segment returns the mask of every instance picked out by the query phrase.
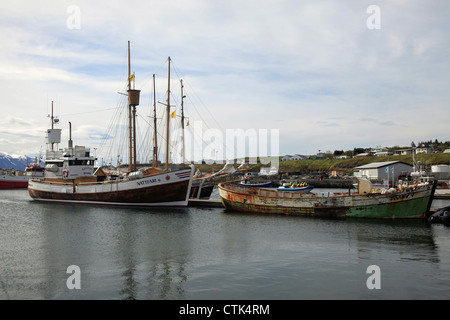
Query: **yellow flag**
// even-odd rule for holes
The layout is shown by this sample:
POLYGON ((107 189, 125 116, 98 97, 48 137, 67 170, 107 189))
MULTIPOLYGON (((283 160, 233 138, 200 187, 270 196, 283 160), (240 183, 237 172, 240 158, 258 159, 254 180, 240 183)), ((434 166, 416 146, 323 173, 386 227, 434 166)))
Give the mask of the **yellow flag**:
POLYGON ((187 126, 189 126, 189 119, 187 122, 187 126))
POLYGON ((135 81, 135 74, 131 74, 133 75, 130 75, 130 81, 135 81))
POLYGON ((171 114, 171 118, 176 118, 176 111, 173 111, 171 114))

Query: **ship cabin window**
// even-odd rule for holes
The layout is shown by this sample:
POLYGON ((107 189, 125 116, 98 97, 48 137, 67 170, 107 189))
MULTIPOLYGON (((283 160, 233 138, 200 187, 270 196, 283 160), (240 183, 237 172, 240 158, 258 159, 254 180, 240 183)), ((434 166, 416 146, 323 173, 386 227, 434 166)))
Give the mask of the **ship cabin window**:
POLYGON ((26 172, 40 172, 44 171, 44 168, 36 167, 32 167, 30 168, 26 168, 26 172))
POLYGON ((69 160, 69 165, 71 166, 88 165, 94 165, 94 161, 92 160, 80 160, 76 159, 74 160, 69 160))
POLYGON ((46 161, 46 164, 49 165, 56 165, 58 167, 63 167, 63 161, 46 161))

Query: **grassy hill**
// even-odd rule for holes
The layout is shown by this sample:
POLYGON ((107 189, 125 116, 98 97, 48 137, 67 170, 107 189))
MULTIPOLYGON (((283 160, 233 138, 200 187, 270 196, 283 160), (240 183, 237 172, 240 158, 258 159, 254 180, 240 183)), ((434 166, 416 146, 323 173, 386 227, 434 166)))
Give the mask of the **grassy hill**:
MULTIPOLYGON (((400 156, 370 157, 343 159, 315 159, 299 160, 279 161, 279 173, 289 173, 304 174, 320 172, 327 173, 333 170, 344 170, 345 174, 353 175, 353 167, 355 167, 374 162, 395 161, 401 161, 413 165, 413 160, 412 156, 400 156)), ((420 160, 426 168, 430 168, 431 165, 444 164, 450 165, 450 153, 435 153, 431 154, 415 155, 416 162, 420 160)), ((208 165, 207 164, 195 165, 203 172, 216 171, 221 169, 224 166, 220 164, 216 164, 208 165)), ((259 172, 261 167, 266 167, 269 165, 263 165, 259 164, 251 164, 250 167, 252 172, 259 172)), ((237 167, 239 163, 234 166, 237 167)))

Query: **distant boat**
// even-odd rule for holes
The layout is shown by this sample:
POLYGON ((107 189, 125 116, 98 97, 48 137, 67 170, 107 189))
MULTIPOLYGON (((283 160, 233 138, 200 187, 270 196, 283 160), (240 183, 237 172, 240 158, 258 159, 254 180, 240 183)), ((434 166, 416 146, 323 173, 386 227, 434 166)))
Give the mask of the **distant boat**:
MULTIPOLYGON (((166 150, 166 167, 162 169, 156 166, 137 170, 136 143, 136 128, 135 124, 136 112, 135 108, 139 103, 140 90, 131 89, 130 59, 128 59, 128 105, 129 131, 129 167, 127 172, 120 172, 116 175, 109 175, 102 168, 94 166, 96 158, 90 155, 90 150, 81 145, 73 147, 70 133, 69 147, 62 151, 53 151, 53 143, 59 143, 61 129, 53 129, 53 106, 52 110, 52 129, 48 130, 49 145, 52 149, 47 151, 45 177, 41 179, 33 179, 29 181, 28 190, 30 195, 34 200, 52 202, 63 202, 123 206, 187 206, 191 187, 194 166, 177 170, 170 170, 168 166, 169 144, 169 127, 167 123, 166 150)), ((170 57, 169 59, 169 84, 166 110, 168 123, 170 118, 170 57)), ((130 48, 128 42, 128 54, 130 48)))
POLYGON ((29 180, 35 178, 40 178, 44 177, 44 169, 40 164, 34 163, 26 167, 25 171, 21 171, 12 169, 10 170, 0 169, 0 189, 6 189, 27 188, 29 180))
POLYGON ((285 191, 246 187, 231 183, 219 183, 219 192, 222 202, 226 209, 252 213, 282 214, 289 215, 298 215, 335 218, 340 217, 371 218, 426 218, 429 211, 437 183, 426 184, 393 190, 383 190, 374 193, 370 181, 360 179, 359 193, 335 193, 331 195, 320 195, 312 193, 300 193, 285 191))

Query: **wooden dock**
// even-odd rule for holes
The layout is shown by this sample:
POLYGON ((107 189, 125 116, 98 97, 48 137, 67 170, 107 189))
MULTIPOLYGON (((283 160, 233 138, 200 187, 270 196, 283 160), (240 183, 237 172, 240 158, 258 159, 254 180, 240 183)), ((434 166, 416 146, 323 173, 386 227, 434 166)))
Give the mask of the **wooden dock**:
POLYGON ((435 199, 446 200, 450 200, 450 190, 448 189, 438 189, 435 191, 434 198, 435 199))

